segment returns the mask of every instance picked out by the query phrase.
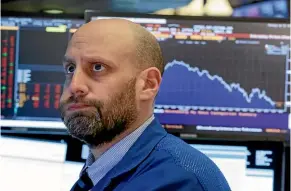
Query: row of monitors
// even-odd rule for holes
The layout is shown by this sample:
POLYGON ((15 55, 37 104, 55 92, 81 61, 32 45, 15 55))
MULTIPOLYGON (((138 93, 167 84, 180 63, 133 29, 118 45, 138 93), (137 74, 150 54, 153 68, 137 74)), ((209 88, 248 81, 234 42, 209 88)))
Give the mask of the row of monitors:
MULTIPOLYGON (((43 191, 53 191, 69 190, 78 178, 80 172, 88 155, 89 150, 87 146, 83 145, 79 142, 74 143, 62 140, 48 141, 33 139, 5 136, 1 140, 2 144, 0 154, 1 159, 0 168, 0 177, 1 181, 0 190, 24 190, 37 191, 41 186, 43 191), (38 178, 41 172, 43 178, 38 178), (14 183, 17 179, 17 184, 14 183)), ((282 172, 283 164, 283 147, 281 144, 267 143, 223 143, 213 143, 187 142, 192 146, 208 156, 219 168, 225 176, 230 186, 232 191, 256 191, 260 190, 267 191, 280 191, 284 184, 284 175, 288 170, 282 172)))
MULTIPOLYGON (((266 21, 262 22, 247 20, 237 20, 197 18, 160 16, 148 15, 102 14, 90 10, 86 14, 86 22, 100 18, 104 19, 114 17, 125 18, 140 24, 153 34, 159 42, 163 52, 166 64, 160 91, 156 99, 154 112, 159 121, 170 131, 201 134, 225 133, 231 135, 248 135, 287 138, 291 124, 290 108, 291 104, 290 40, 290 25, 288 20, 266 21)), ((62 65, 63 58, 67 44, 75 31, 84 24, 84 20, 69 19, 14 17, 1 17, 1 130, 15 130, 22 128, 65 129, 64 125, 60 120, 58 108, 65 77, 62 65)))

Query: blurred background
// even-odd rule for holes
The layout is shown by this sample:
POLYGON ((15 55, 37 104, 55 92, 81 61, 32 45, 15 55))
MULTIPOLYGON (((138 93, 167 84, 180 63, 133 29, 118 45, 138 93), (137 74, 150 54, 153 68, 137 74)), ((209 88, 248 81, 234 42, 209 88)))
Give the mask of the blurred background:
POLYGON ((69 190, 78 178, 79 173, 88 155, 89 150, 87 146, 67 134, 66 129, 59 116, 58 108, 64 80, 62 61, 68 42, 76 30, 86 22, 102 18, 121 17, 140 24, 155 35, 160 44, 166 61, 166 65, 160 92, 156 100, 155 115, 169 133, 179 137, 211 158, 225 175, 233 191, 289 191, 290 187, 291 72, 290 55, 290 0, 94 0, 3 0, 1 6, 1 126, 0 151, 0 190, 35 190, 60 191, 69 190))
POLYGON ((286 0, 95 0, 97 1, 89 0, 76 0, 72 1, 66 0, 61 1, 55 0, 31 0, 27 1, 21 0, 2 0, 2 11, 34 13, 49 12, 83 15, 85 9, 91 9, 109 12, 121 12, 144 13, 151 13, 169 15, 182 15, 201 16, 205 15, 212 16, 221 16, 244 17, 275 18, 287 18, 289 15, 289 7, 290 1, 286 0))

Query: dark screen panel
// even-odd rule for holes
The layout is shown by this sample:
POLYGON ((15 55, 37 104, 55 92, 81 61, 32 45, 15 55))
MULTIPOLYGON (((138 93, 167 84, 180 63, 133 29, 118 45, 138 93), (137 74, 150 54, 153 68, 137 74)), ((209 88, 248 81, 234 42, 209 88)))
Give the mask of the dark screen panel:
POLYGON ((288 20, 248 20, 217 18, 217 19, 193 17, 180 17, 127 14, 120 14, 100 13, 89 10, 86 15, 86 21, 116 17, 128 19, 143 26, 155 36, 161 45, 166 65, 160 90, 155 102, 155 112, 161 123, 172 132, 205 133, 227 133, 231 134, 268 135, 284 135, 289 133, 288 125, 290 109, 290 68, 289 64, 290 50, 290 25, 288 20))
MULTIPOLYGON (((290 25, 286 22, 273 21, 267 22, 232 20, 213 20, 201 18, 197 19, 155 16, 137 16, 133 18, 156 36, 162 48, 166 63, 165 71, 160 91, 156 98, 155 113, 161 123, 173 130, 178 126, 177 132, 204 133, 212 133, 247 134, 270 136, 284 135, 289 131, 288 122, 290 98, 288 94, 290 75, 287 61, 289 57, 289 33, 290 25)), ((47 127, 51 125, 58 128, 65 128, 60 121, 58 109, 60 96, 63 88, 64 76, 61 62, 68 41, 74 32, 84 22, 79 20, 32 18, 3 18, 1 30, 7 33, 15 34, 15 70, 14 77, 16 81, 12 87, 13 93, 12 107, 10 110, 2 108, 3 126, 10 127, 23 125, 29 127, 43 125, 47 127), (35 121, 42 123, 24 123, 14 120, 35 121), (54 121, 58 123, 47 123, 54 121)))
POLYGON ((33 64, 40 65, 59 65, 62 61, 64 52, 65 52, 68 39, 68 33, 58 32, 47 32, 41 28, 33 30, 30 28, 22 28, 20 32, 19 41, 19 46, 20 44, 19 51, 20 49, 19 56, 19 63, 28 65, 33 64))
POLYGON ((285 153, 284 158, 285 156, 284 167, 284 189, 285 191, 289 191, 290 189, 290 145, 289 145, 285 147, 285 153))

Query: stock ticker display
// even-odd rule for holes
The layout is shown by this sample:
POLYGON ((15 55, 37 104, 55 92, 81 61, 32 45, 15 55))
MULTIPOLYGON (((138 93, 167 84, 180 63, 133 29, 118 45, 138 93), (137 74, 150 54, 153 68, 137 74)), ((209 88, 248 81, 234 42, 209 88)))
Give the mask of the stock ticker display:
POLYGON ((290 110, 290 65, 289 61, 290 51, 290 25, 285 24, 230 22, 209 22, 189 21, 180 22, 172 20, 158 27, 151 25, 145 26, 157 36, 162 46, 167 63, 160 91, 156 101, 156 112, 162 114, 164 120, 172 123, 189 125, 197 124, 197 130, 203 130, 249 132, 260 132, 273 129, 278 132, 285 132, 288 128, 288 117, 290 110))
POLYGON ((290 98, 290 89, 287 74, 289 67, 290 43, 289 26, 279 28, 276 24, 269 24, 229 23, 225 24, 212 22, 205 24, 201 22, 181 22, 177 26, 177 22, 159 26, 163 29, 147 26, 148 30, 152 30, 160 40, 167 63, 159 95, 156 100, 156 112, 169 114, 173 124, 177 120, 182 123, 189 125, 193 123, 208 126, 248 127, 259 128, 267 127, 282 128, 288 128, 288 116, 289 110, 287 105, 290 98))
MULTIPOLYGON (((286 23, 268 23, 232 21, 188 20, 145 17, 118 16, 140 24, 155 35, 162 48, 166 64, 161 87, 155 103, 155 112, 161 123, 170 129, 186 129, 189 125, 193 132, 217 131, 255 133, 285 133, 289 131, 288 119, 290 111, 290 24, 286 23)), ((117 16, 99 15, 94 13, 90 16, 91 20, 111 18, 117 16)))
MULTIPOLYGON (((290 23, 255 23, 227 21, 207 21, 154 18, 147 19, 139 18, 127 18, 139 23, 156 36, 162 48, 166 64, 160 91, 155 101, 155 114, 165 127, 178 129, 182 127, 189 126, 198 131, 219 131, 265 133, 285 133, 289 130, 288 119, 290 111, 290 65, 289 61, 290 51, 290 23)), ((18 18, 2 18, 1 24, 2 46, 2 60, 1 97, 2 101, 1 110, 2 121, 16 120, 51 121, 60 121, 58 109, 64 78, 63 69, 61 64, 68 40, 76 29, 83 24, 83 21, 69 20, 18 18)), ((103 17, 96 17, 91 19, 105 18, 103 17)))
POLYGON ((14 18, 2 18, 1 23, 1 41, 2 46, 1 55, 1 67, 2 71, 1 84, 1 115, 2 119, 32 120, 59 120, 59 111, 58 113, 60 94, 61 96, 62 88, 65 79, 62 65, 62 61, 68 41, 76 29, 84 23, 82 20, 45 19, 19 18, 14 18))

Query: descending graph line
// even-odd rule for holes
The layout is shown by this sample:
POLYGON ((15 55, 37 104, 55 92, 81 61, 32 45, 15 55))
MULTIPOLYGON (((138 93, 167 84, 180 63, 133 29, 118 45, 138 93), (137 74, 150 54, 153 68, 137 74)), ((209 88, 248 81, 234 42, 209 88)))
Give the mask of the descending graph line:
POLYGON ((267 95, 267 91, 263 90, 258 87, 255 87, 248 91, 242 87, 240 83, 232 82, 228 82, 219 75, 211 75, 209 71, 192 66, 182 61, 173 60, 166 65, 160 89, 155 101, 155 108, 161 112, 165 109, 189 111, 189 110, 225 111, 246 112, 282 113, 286 109, 285 105, 279 106, 271 97, 267 95))
POLYGON ((240 85, 239 83, 233 83, 229 84, 226 82, 225 82, 223 78, 217 75, 212 75, 206 70, 204 70, 200 71, 200 69, 196 67, 192 67, 188 64, 185 63, 181 61, 173 60, 175 61, 173 61, 169 63, 165 66, 165 70, 169 69, 169 68, 175 66, 173 65, 178 65, 186 67, 188 70, 189 71, 197 73, 201 78, 204 75, 206 75, 208 79, 213 80, 211 81, 217 80, 230 92, 234 91, 232 90, 237 90, 241 93, 248 103, 251 103, 252 100, 255 95, 258 95, 258 98, 263 99, 267 102, 272 106, 275 106, 276 103, 269 97, 266 95, 266 91, 262 90, 261 90, 258 88, 253 88, 250 94, 243 89, 240 85))

